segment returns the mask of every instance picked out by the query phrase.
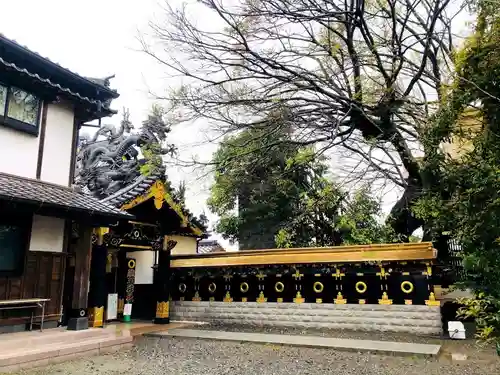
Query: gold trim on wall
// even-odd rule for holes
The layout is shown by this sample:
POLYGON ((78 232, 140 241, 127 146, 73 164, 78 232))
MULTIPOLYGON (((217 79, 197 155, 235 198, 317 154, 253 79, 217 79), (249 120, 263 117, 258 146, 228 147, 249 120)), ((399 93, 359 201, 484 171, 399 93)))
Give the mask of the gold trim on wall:
POLYGON ((145 250, 152 250, 152 247, 150 246, 137 245, 129 244, 121 244, 120 247, 123 248, 133 248, 145 250))
POLYGON ((388 244, 343 246, 323 248, 276 249, 232 252, 204 255, 177 255, 171 261, 171 268, 219 266, 260 265, 273 264, 300 264, 323 263, 359 262, 374 261, 429 260, 436 258, 437 254, 430 241, 420 243, 388 244))

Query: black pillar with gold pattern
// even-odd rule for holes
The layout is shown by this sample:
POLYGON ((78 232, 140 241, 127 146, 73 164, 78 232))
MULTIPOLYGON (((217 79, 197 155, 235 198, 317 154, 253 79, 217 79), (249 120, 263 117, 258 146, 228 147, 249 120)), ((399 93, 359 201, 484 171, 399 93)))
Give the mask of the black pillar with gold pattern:
POLYGON ((107 297, 106 273, 107 251, 106 245, 94 244, 92 248, 92 252, 90 272, 89 303, 89 323, 91 327, 102 327, 104 323, 104 313, 107 297))
POLYGON ((158 252, 158 266, 156 271, 154 280, 156 296, 156 312, 154 322, 156 324, 169 324, 169 305, 170 289, 169 291, 170 283, 170 246, 167 244, 164 248, 158 252))

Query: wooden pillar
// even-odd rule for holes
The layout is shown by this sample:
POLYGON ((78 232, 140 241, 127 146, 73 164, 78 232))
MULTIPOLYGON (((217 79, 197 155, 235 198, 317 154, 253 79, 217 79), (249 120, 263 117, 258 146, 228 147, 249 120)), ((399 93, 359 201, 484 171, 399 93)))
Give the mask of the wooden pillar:
POLYGON ((89 281, 91 257, 92 241, 92 228, 80 222, 78 229, 78 237, 75 249, 74 259, 75 261, 75 272, 73 282, 72 308, 69 314, 70 318, 68 322, 68 330, 82 330, 88 328, 87 306, 88 298, 89 281))
POLYGON ((158 260, 158 267, 156 271, 154 280, 157 304, 156 305, 156 313, 154 321, 155 324, 169 324, 169 304, 170 292, 169 288, 170 280, 170 255, 171 249, 177 244, 172 241, 168 241, 167 237, 165 236, 162 250, 159 251, 158 260))

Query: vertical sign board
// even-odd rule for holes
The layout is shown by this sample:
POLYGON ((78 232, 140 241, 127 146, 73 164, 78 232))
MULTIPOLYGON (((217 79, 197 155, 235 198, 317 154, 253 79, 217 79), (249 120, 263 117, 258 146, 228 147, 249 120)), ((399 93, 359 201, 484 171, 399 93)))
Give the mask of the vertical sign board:
POLYGON ((136 264, 136 259, 129 258, 127 264, 127 274, 126 283, 125 300, 124 311, 123 313, 124 317, 124 321, 128 322, 131 318, 132 305, 134 297, 135 272, 136 264))
POLYGON ((118 316, 118 294, 108 294, 107 306, 106 315, 107 313, 106 320, 110 321, 112 320, 116 320, 118 316))

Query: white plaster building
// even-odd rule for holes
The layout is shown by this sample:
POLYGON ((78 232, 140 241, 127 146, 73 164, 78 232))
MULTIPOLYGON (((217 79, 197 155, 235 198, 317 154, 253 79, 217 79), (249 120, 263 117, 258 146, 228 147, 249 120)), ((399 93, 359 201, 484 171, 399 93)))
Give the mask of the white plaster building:
MULTIPOLYGON (((100 203, 97 199, 77 193, 71 187, 73 180, 78 130, 82 123, 114 114, 108 104, 119 95, 101 82, 82 77, 46 59, 0 34, 0 273, 0 300, 13 300, 27 298, 50 298, 47 311, 49 322, 60 320, 64 277, 72 222, 88 228, 117 221, 131 216, 110 205, 100 203)), ((0 311, 0 332, 7 327, 17 330, 26 323, 26 316, 22 313, 0 311)))

